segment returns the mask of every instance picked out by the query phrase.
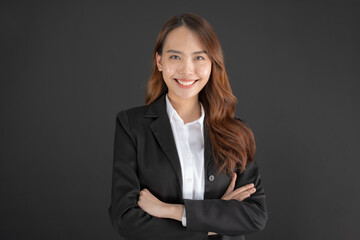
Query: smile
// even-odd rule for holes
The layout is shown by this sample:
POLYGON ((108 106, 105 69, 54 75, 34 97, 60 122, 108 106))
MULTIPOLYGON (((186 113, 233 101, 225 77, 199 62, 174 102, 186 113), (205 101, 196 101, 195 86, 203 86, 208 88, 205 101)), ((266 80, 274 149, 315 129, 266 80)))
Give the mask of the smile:
POLYGON ((193 85, 195 85, 193 84, 199 80, 181 80, 174 78, 174 79, 180 86, 185 87, 191 87, 193 85))

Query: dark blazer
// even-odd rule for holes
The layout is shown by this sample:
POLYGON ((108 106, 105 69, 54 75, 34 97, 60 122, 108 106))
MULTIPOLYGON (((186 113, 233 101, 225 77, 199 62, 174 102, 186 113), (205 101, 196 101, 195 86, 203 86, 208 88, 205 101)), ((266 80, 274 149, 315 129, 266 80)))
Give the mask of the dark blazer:
POLYGON ((211 146, 205 123, 204 126, 205 149, 204 154, 205 168, 205 187, 204 200, 188 200, 182 198, 182 181, 181 168, 173 135, 166 109, 165 94, 151 104, 119 112, 116 118, 116 126, 114 146, 113 172, 111 204, 109 210, 110 217, 114 227, 123 239, 186 240, 196 240, 207 239, 208 232, 215 232, 220 235, 218 239, 245 239, 242 235, 263 229, 267 220, 267 214, 265 202, 265 195, 258 169, 255 161, 248 163, 246 170, 237 176, 236 188, 251 183, 255 183, 256 193, 241 202, 234 200, 224 200, 220 199, 227 189, 231 178, 226 174, 218 174, 211 156, 211 146), (181 222, 175 220, 152 217, 137 206, 139 191, 146 188, 163 202, 170 203, 184 204, 186 209, 187 227, 183 227, 181 222))

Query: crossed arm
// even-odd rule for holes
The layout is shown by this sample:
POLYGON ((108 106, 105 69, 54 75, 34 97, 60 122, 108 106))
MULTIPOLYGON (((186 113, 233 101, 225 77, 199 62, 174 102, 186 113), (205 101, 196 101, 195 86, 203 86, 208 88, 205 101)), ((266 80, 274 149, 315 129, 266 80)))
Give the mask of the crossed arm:
MULTIPOLYGON (((160 218, 167 218, 179 221, 181 222, 185 206, 182 204, 169 204, 161 201, 154 196, 149 190, 143 189, 140 193, 138 202, 138 206, 144 211, 152 216, 160 218)), ((243 186, 239 188, 235 189, 235 184, 237 176, 235 172, 232 177, 231 181, 227 190, 224 194, 221 199, 225 200, 229 200, 233 199, 238 201, 242 201, 246 198, 250 197, 251 194, 255 193, 256 190, 253 183, 243 186)), ((209 236, 217 233, 209 232, 209 236)))
POLYGON ((122 112, 117 116, 115 140, 111 205, 109 209, 110 217, 114 227, 120 235, 128 239, 202 239, 210 232, 215 232, 222 235, 241 235, 262 229, 265 225, 267 218, 265 203, 265 195, 258 169, 255 161, 248 164, 246 169, 242 174, 234 175, 227 190, 221 199, 214 199, 194 200, 184 199, 184 205, 163 203, 147 190, 141 188, 137 173, 138 168, 136 158, 137 154, 136 143, 130 129, 126 113, 122 112), (184 208, 186 209, 187 226, 185 229, 180 223, 184 208))

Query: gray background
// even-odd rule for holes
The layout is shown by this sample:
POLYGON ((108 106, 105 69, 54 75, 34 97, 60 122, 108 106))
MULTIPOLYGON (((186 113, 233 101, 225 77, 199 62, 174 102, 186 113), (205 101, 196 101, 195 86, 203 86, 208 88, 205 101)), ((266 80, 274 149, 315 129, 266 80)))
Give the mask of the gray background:
POLYGON ((184 12, 192 12, 203 16, 214 26, 223 46, 227 68, 234 94, 238 98, 237 115, 243 118, 255 133, 257 144, 256 158, 259 163, 266 190, 269 213, 269 220, 265 231, 251 235, 246 239, 358 239, 360 234, 359 225, 359 162, 360 114, 359 79, 360 5, 358 1, 97 1, 23 1, 1 1, 0 8, 1 55, 0 108, 0 239, 118 239, 111 226, 107 213, 110 197, 113 142, 116 115, 120 110, 144 104, 146 83, 152 67, 151 56, 157 33, 170 16, 184 12))

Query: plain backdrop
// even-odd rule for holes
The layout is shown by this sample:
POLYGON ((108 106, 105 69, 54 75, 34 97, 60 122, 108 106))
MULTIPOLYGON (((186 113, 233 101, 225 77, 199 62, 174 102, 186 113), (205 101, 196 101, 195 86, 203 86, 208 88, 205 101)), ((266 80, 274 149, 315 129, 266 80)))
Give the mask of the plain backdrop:
POLYGON ((227 69, 233 91, 238 100, 236 114, 247 122, 255 134, 257 145, 256 155, 266 191, 269 214, 268 224, 264 231, 249 235, 246 239, 359 239, 360 233, 359 189, 360 111, 359 83, 360 1, 92 1, 1 1, 0 6, 0 78, 0 240, 34 239, 75 240, 84 239, 119 239, 112 227, 107 212, 110 200, 113 145, 116 115, 120 110, 145 104, 145 86, 152 68, 152 52, 159 29, 171 15, 187 12, 196 13, 206 18, 215 28, 223 47, 227 69))

